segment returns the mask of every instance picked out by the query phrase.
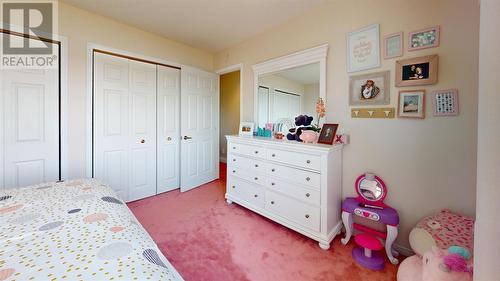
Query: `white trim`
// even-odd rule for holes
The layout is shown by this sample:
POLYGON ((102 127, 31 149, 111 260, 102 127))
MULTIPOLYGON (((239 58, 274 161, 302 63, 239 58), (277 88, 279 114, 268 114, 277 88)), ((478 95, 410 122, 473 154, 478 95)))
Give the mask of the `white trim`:
POLYGON ((182 69, 185 65, 174 62, 127 51, 110 47, 109 47, 94 43, 87 43, 87 81, 86 85, 87 99, 87 104, 86 117, 87 121, 86 130, 86 171, 85 173, 86 177, 91 178, 92 176, 92 106, 92 82, 93 78, 92 75, 93 61, 92 57, 94 48, 100 50, 114 53, 132 57, 149 61, 168 65, 181 68, 182 69))
POLYGON ((60 142, 61 150, 61 178, 64 180, 68 179, 69 175, 68 166, 68 132, 69 128, 68 117, 68 38, 60 35, 56 35, 57 40, 60 41, 61 55, 61 67, 60 71, 61 75, 61 79, 60 83, 61 89, 61 95, 60 99, 61 109, 60 115, 61 121, 61 144, 60 142))
MULTIPOLYGON (((298 52, 273 59, 257 64, 253 65, 252 68, 254 72, 254 110, 253 121, 258 120, 258 103, 257 105, 258 98, 259 76, 265 74, 269 74, 283 70, 313 63, 319 63, 320 67, 320 78, 319 97, 323 99, 326 103, 326 63, 328 48, 328 44, 324 44, 319 46, 304 50, 298 52)), ((323 122, 327 122, 325 118, 323 122)))
MULTIPOLYGON (((240 111, 239 109, 240 117, 240 123, 242 119, 243 120, 242 114, 243 104, 243 63, 239 63, 239 64, 232 65, 216 71, 215 73, 219 75, 219 81, 221 75, 240 70, 240 99, 239 97, 240 103, 240 111)), ((219 87, 219 91, 220 92, 220 88, 219 87)), ((219 96, 220 96, 220 94, 219 92, 219 96)), ((220 103, 220 98, 219 101, 220 103)))

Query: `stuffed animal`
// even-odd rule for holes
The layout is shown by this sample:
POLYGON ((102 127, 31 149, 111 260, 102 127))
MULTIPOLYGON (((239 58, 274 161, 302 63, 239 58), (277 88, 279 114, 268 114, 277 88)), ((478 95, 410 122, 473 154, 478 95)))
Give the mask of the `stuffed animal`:
POLYGON ((313 120, 313 117, 305 115, 300 115, 296 117, 295 118, 295 125, 298 127, 290 129, 288 134, 287 135, 287 139, 290 140, 295 140, 301 142, 300 136, 303 130, 311 130, 312 128, 311 124, 313 120))
POLYGON ((436 247, 431 247, 433 248, 425 253, 422 258, 416 255, 409 257, 402 262, 398 270, 397 277, 397 281, 473 281, 472 268, 467 261, 470 256, 471 255, 455 248, 448 250, 448 254, 436 247))

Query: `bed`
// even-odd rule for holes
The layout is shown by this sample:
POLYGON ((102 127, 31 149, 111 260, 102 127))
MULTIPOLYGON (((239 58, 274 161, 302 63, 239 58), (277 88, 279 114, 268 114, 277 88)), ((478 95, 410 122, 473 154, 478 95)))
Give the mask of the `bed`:
POLYGON ((0 191, 0 280, 183 280, 180 275, 162 254, 152 239, 136 219, 126 205, 119 199, 111 188, 95 180, 75 180, 66 182, 41 184, 18 189, 0 191))

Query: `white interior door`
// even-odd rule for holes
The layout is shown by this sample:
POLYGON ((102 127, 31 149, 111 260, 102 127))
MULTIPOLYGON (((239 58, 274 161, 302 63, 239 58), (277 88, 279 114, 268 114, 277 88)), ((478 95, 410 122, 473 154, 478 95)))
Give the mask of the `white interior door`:
POLYGON ((183 67, 181 71, 181 183, 181 191, 183 192, 218 178, 219 138, 219 103, 218 99, 219 95, 218 87, 219 81, 217 75, 193 68, 189 67, 183 67))
POLYGON ((129 194, 129 201, 132 201, 151 196, 156 194, 156 88, 157 84, 156 79, 156 65, 152 64, 129 60, 130 72, 130 94, 131 122, 130 156, 131 154, 130 170, 131 180, 129 194))
POLYGON ((94 53, 94 89, 93 164, 93 176, 111 186, 124 201, 132 201, 156 194, 156 65, 144 63, 104 54, 94 53))
POLYGON ((157 67, 157 194, 179 188, 180 184, 180 163, 179 159, 180 143, 180 87, 180 70, 159 65, 157 67))
MULTIPOLYGON (((59 180, 60 173, 59 145, 59 69, 27 70, 9 70, 3 69, 1 73, 0 122, 0 174, 0 187, 11 188, 19 187, 51 181, 59 180)), ((57 49, 58 45, 54 44, 53 47, 57 49)))

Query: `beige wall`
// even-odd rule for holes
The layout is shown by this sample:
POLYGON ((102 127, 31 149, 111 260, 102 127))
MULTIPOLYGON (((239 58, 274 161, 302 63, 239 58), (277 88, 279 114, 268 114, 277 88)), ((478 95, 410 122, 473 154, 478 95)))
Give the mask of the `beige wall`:
POLYGON ((228 73, 220 76, 220 143, 219 141, 220 149, 220 156, 223 161, 227 157, 227 143, 225 135, 238 134, 240 118, 240 71, 228 73))
POLYGON ((500 116, 500 99, 497 91, 500 87, 500 57, 499 53, 500 45, 499 31, 500 23, 500 2, 496 0, 481 0, 480 44, 479 67, 479 88, 478 143, 477 184, 477 202, 474 268, 474 279, 479 281, 486 280, 498 280, 500 275, 500 226, 500 220, 498 215, 500 211, 500 205, 498 201, 500 197, 500 183, 498 174, 500 170, 500 128, 499 124, 500 116))
MULTIPOLYGON (((354 182, 357 176, 366 171, 374 171, 388 183, 389 195, 386 202, 398 210, 401 218, 399 244, 408 245, 408 233, 418 220, 442 208, 449 208, 470 215, 475 215, 476 146, 479 8, 476 0, 430 0, 412 1, 390 0, 352 0, 348 1, 332 1, 238 45, 217 54, 214 63, 216 69, 239 63, 245 64, 244 74, 243 103, 253 104, 253 74, 251 68, 253 64, 325 43, 329 44, 327 67, 327 121, 340 123, 345 132, 351 134, 351 143, 344 149, 343 180, 343 196, 354 196, 354 182), (380 23, 381 36, 400 31, 405 31, 405 47, 408 32, 434 25, 440 25, 442 30, 440 47, 405 53, 405 58, 434 54, 439 54, 439 83, 431 86, 398 88, 391 87, 391 106, 397 106, 397 90, 421 88, 429 92, 436 89, 458 88, 460 92, 460 113, 458 117, 438 118, 432 117, 430 94, 427 100, 426 120, 373 120, 351 119, 348 103, 348 75, 346 71, 346 33, 374 23, 380 23)), ((391 84, 394 85, 394 75, 395 59, 382 60, 382 67, 371 71, 391 70, 391 84)), ((243 118, 251 121, 254 107, 244 107, 243 118)))
POLYGON ((68 106, 68 141, 69 145, 68 158, 69 165, 68 170, 69 178, 83 177, 85 174, 87 135, 86 136, 87 96, 87 43, 94 43, 127 51, 175 62, 194 66, 209 70, 213 70, 213 55, 208 53, 132 27, 104 17, 96 15, 66 4, 59 2, 59 33, 68 38, 69 44, 68 87, 69 91, 68 106))

